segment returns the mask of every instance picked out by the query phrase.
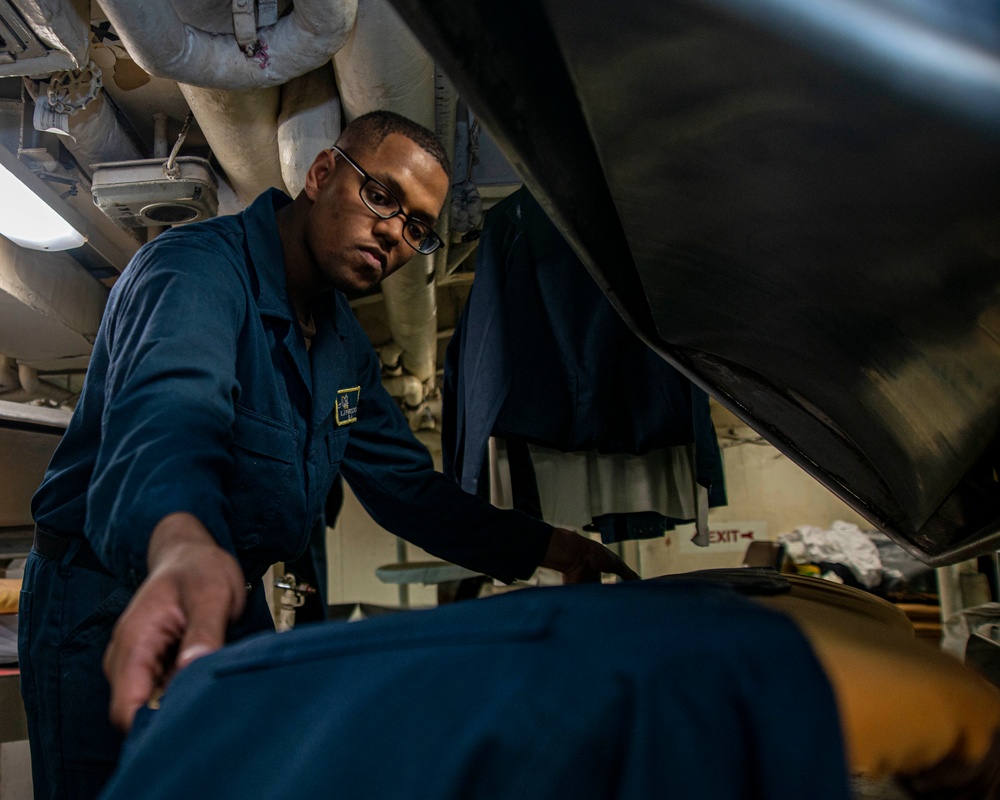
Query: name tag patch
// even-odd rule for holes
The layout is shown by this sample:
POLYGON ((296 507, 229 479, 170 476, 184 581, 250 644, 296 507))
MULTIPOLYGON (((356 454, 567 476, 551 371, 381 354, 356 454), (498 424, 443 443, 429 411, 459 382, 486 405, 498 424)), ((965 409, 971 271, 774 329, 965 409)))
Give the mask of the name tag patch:
POLYGON ((339 390, 336 407, 336 422, 338 426, 342 426, 356 422, 360 392, 360 386, 356 387, 339 390))

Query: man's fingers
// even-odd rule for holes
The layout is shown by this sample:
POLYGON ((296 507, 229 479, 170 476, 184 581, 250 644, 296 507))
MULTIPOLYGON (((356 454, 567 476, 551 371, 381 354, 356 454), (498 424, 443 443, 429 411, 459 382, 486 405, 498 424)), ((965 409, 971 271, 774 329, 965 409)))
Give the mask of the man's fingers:
POLYGON ((601 574, 599 570, 593 569, 582 568, 563 573, 563 585, 571 585, 589 583, 596 583, 600 582, 601 574))
POLYGON ((219 549, 215 555, 220 560, 213 572, 215 579, 209 582, 202 582, 192 587, 185 593, 183 603, 187 622, 184 635, 180 642, 176 669, 183 669, 195 660, 220 648, 225 642, 227 624, 241 617, 246 603, 246 588, 241 571, 233 558, 219 549))
MULTIPOLYGON (((180 537, 179 543, 161 542, 155 567, 136 593, 116 625, 103 662, 111 690, 110 718, 115 725, 126 731, 130 728, 136 711, 156 692, 165 688, 173 674, 196 658, 223 646, 227 624, 242 612, 246 600, 242 571, 235 559, 212 542, 190 536, 180 537)), ((184 522, 184 516, 173 515, 172 523, 184 522)))
POLYGON ((595 583, 600 581, 603 573, 614 574, 626 581, 638 580, 639 576, 618 556, 599 543, 588 540, 583 540, 588 543, 586 553, 579 566, 564 573, 563 584, 595 583))
POLYGON ((150 615, 150 605, 140 597, 137 605, 131 607, 115 627, 114 635, 104 658, 104 670, 111 687, 109 717, 113 724, 125 732, 129 730, 136 712, 164 682, 172 644, 180 634, 182 621, 177 611, 150 615))
POLYGON ((640 577, 626 565, 624 561, 601 544, 566 529, 553 528, 549 546, 540 565, 556 569, 564 574, 564 583, 600 582, 601 573, 615 574, 624 580, 635 580, 640 577))
POLYGON ((184 599, 184 609, 186 613, 186 628, 180 641, 176 667, 179 670, 187 666, 193 661, 218 649, 225 643, 226 627, 229 621, 241 612, 245 601, 242 583, 238 588, 221 583, 190 591, 184 599))
POLYGON ((130 729, 136 712, 153 695, 159 675, 160 669, 151 670, 148 665, 132 659, 126 663, 119 665, 106 666, 106 670, 116 676, 113 683, 109 708, 109 716, 111 723, 124 732, 130 729))
POLYGON ((600 566, 600 572, 616 574, 624 581, 639 580, 640 576, 635 572, 618 556, 602 546, 603 555, 601 557, 602 562, 600 566))

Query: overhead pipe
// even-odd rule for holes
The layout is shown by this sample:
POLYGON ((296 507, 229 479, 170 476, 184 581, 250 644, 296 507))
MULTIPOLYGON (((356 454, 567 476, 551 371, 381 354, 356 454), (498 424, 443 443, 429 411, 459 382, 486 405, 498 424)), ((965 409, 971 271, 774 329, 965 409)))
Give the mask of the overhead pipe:
MULTIPOLYGON (((167 159, 169 147, 168 142, 168 123, 169 119, 166 113, 157 111, 153 115, 153 157, 159 159, 167 159)), ((156 225, 146 227, 147 242, 151 241, 166 230, 167 226, 156 225)))
POLYGON ((318 153, 334 144, 340 133, 342 123, 339 97, 332 69, 328 63, 324 66, 291 80, 281 88, 280 112, 277 121, 277 141, 280 170, 289 194, 294 198, 303 190, 307 171, 318 153))
POLYGON ((356 0, 296 0, 293 10, 274 24, 257 29, 253 52, 248 56, 233 33, 222 34, 205 30, 182 20, 172 4, 163 0, 99 0, 100 5, 136 63, 150 74, 192 86, 238 91, 277 87, 326 63, 343 45, 353 29, 357 9, 356 0))
POLYGON ((424 387, 420 380, 413 375, 385 376, 382 381, 384 387, 390 396, 402 399, 407 407, 411 409, 419 408, 424 399, 424 387))
POLYGON ((13 5, 18 13, 46 46, 44 55, 21 57, 0 64, 0 76, 43 76, 59 71, 81 68, 86 62, 89 45, 89 15, 90 5, 88 0, 14 0, 13 5))
POLYGON ((384 281, 382 287, 388 325, 394 339, 403 351, 401 361, 404 369, 430 388, 436 373, 436 349, 437 312, 433 262, 430 257, 418 255, 405 267, 384 281))
POLYGON ((324 67, 293 79, 280 88, 235 92, 213 90, 181 84, 180 88, 238 200, 244 206, 268 188, 277 187, 295 198, 304 186, 304 177, 316 155, 335 141, 341 130, 341 111, 335 83, 329 64, 324 67))
POLYGON ((282 91, 277 87, 247 91, 227 91, 183 84, 178 84, 206 139, 241 204, 247 205, 261 192, 271 187, 285 190, 278 150, 277 120, 282 91))
POLYGON ((84 366, 99 328, 109 290, 95 279, 68 254, 38 251, 22 248, 0 235, 0 305, 5 309, 0 318, 0 328, 5 345, 3 354, 42 370, 49 370, 72 361, 72 366, 84 366))
MULTIPOLYGON (((48 82, 25 81, 24 86, 33 103, 31 115, 32 131, 44 130, 58 135, 62 143, 73 156, 86 176, 91 177, 93 164, 102 162, 140 159, 143 155, 130 135, 125 131, 101 84, 101 71, 92 61, 86 69, 60 73, 52 76, 48 82), (85 97, 76 97, 59 109, 53 106, 50 93, 52 80, 63 77, 78 78, 82 73, 92 75, 90 92, 80 92, 85 97)), ((69 94, 73 94, 76 87, 68 82, 69 94)), ((56 101, 66 99, 58 96, 56 101)))
POLYGON ((105 1, 103 5, 130 55, 151 74, 176 80, 240 205, 245 206, 263 191, 273 186, 295 195, 301 190, 305 172, 317 153, 336 139, 340 129, 340 108, 329 64, 330 55, 346 39, 355 18, 356 0, 338 0, 334 8, 312 1, 300 2, 273 27, 259 30, 267 63, 255 67, 267 80, 246 80, 247 57, 223 58, 236 44, 233 34, 219 32, 226 23, 232 29, 232 6, 193 4, 177 0, 172 4, 155 4, 155 15, 145 3, 105 1), (178 30, 208 47, 215 47, 210 68, 192 67, 199 55, 196 48, 179 57, 177 49, 178 30), (307 42, 277 37, 277 32, 293 30, 308 31, 307 42), (315 64, 298 59, 299 52, 317 54, 315 64), (331 26, 347 25, 340 35, 329 37, 331 26), (288 46, 297 52, 285 53, 288 46))
POLYGON ((121 124, 102 89, 87 106, 68 117, 68 133, 60 135, 64 145, 88 175, 92 175, 92 165, 96 163, 141 159, 143 155, 121 124))
POLYGON ((22 388, 27 395, 32 398, 50 400, 62 404, 74 397, 74 393, 56 386, 50 383, 42 381, 38 378, 37 370, 24 364, 18 364, 18 377, 22 388))
MULTIPOLYGON (((436 126, 434 71, 433 61, 386 0, 359 0, 355 29, 345 44, 334 56, 335 71, 347 123, 367 112, 379 109, 391 110, 434 130, 436 126)), ((425 256, 415 256, 410 263, 382 283, 388 323, 394 339, 403 350, 402 362, 405 369, 428 387, 433 383, 436 370, 436 318, 437 314, 433 258, 425 256)))
POLYGON ((9 397, 12 393, 21 392, 21 384, 17 372, 17 365, 15 360, 5 355, 0 355, 0 396, 4 396, 7 400, 13 399, 16 401, 22 399, 18 397, 14 398, 9 397))

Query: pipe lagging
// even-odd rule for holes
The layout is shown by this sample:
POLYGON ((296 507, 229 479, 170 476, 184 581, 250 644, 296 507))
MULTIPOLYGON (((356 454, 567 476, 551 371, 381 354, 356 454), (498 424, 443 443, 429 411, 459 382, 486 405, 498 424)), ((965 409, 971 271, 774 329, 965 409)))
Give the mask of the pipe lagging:
POLYGON ((296 0, 294 9, 275 24, 258 30, 258 46, 253 56, 246 56, 234 34, 214 34, 183 22, 171 4, 165 0, 100 0, 100 5, 136 63, 152 75, 199 87, 227 90, 242 90, 279 86, 322 65, 343 46, 354 27, 358 0, 296 0))

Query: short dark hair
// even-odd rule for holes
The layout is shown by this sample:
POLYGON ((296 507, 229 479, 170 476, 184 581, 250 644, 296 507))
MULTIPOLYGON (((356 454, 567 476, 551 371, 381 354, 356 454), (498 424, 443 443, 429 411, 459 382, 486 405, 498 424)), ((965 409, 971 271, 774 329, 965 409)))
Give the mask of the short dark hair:
POLYGON ((450 180, 451 176, 451 166, 446 152, 434 134, 423 126, 397 113, 385 110, 376 110, 357 117, 346 126, 336 141, 337 145, 346 149, 377 148, 389 134, 400 134, 408 138, 434 157, 450 180))

